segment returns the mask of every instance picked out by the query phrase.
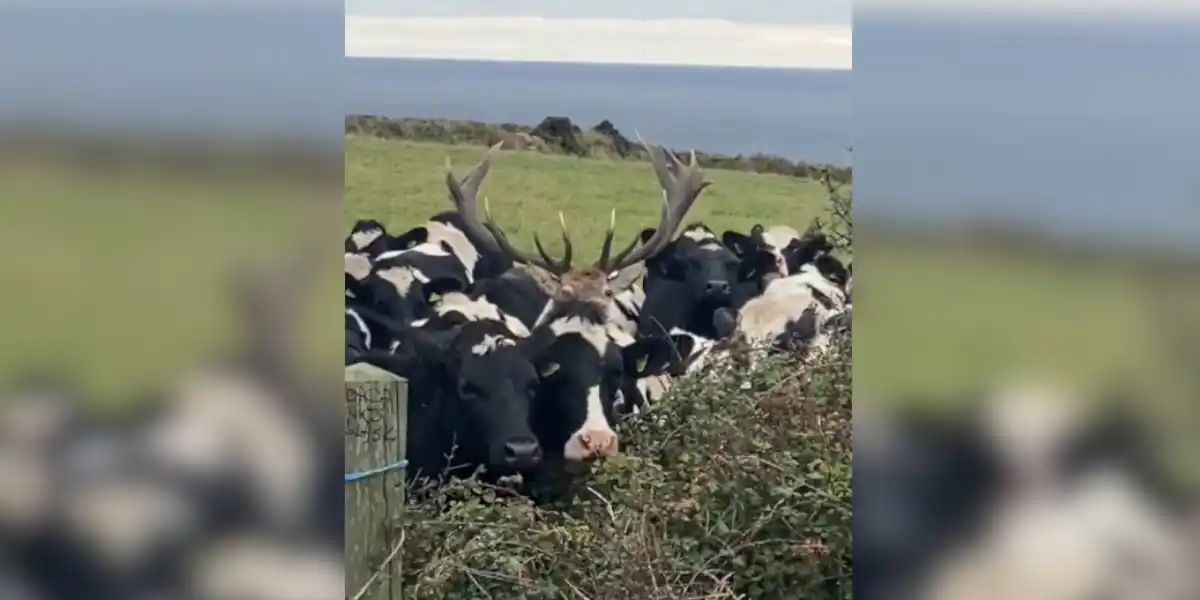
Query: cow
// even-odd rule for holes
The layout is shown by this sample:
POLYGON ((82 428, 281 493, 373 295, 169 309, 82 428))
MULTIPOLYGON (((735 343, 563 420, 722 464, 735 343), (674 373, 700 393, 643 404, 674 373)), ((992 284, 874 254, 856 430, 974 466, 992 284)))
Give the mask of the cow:
POLYGON ((373 352, 360 357, 359 361, 377 366, 406 378, 409 388, 407 453, 409 478, 435 479, 443 476, 462 477, 473 475, 479 467, 486 467, 486 478, 493 481, 502 476, 529 471, 539 466, 544 450, 533 430, 535 400, 538 391, 539 373, 518 344, 521 338, 500 320, 475 318, 445 327, 434 326, 440 319, 435 318, 408 330, 394 354, 373 352))
POLYGON ((379 221, 372 219, 358 220, 351 228, 351 232, 345 240, 345 253, 350 254, 376 255, 393 248, 385 226, 379 221))
POLYGON ((1019 388, 974 403, 969 410, 953 416, 855 415, 855 470, 864 488, 854 497, 856 586, 867 597, 954 599, 1031 597, 1066 600, 1198 597, 1189 534, 1182 526, 1188 507, 1148 452, 1146 432, 1137 430, 1138 419, 1119 410, 1103 415, 1085 415, 1059 394, 1019 388))
POLYGON ((617 255, 612 255, 616 214, 613 209, 598 260, 588 267, 573 266, 573 246, 562 215, 563 258, 557 260, 548 255, 535 234, 534 241, 540 258, 516 248, 493 219, 485 197, 483 219, 476 211, 479 186, 497 146, 461 182, 450 171, 446 178, 451 197, 471 238, 515 263, 536 272, 539 286, 550 296, 521 347, 540 375, 539 400, 553 422, 571 424, 569 430, 550 431, 540 439, 543 447, 562 448, 563 458, 569 462, 586 462, 618 453, 617 433, 612 429, 618 393, 624 380, 669 340, 662 337, 639 339, 627 346, 617 345, 610 336, 615 297, 634 286, 642 271, 641 261, 653 258, 666 247, 689 209, 706 186, 693 152, 687 165, 660 147, 647 145, 664 196, 659 225, 648 239, 637 237, 617 255))
POLYGON ((727 309, 718 311, 714 318, 719 338, 725 340, 738 339, 755 348, 790 349, 806 349, 810 355, 824 351, 828 344, 826 322, 847 308, 845 294, 837 285, 827 279, 813 265, 803 265, 798 273, 784 277, 769 278, 761 295, 751 299, 737 312, 727 309))
MULTIPOLYGON (((715 338, 714 313, 723 308, 736 309, 756 294, 760 288, 759 279, 774 261, 766 251, 747 251, 742 257, 731 250, 703 223, 694 223, 660 252, 646 260, 645 293, 646 298, 640 312, 638 334, 642 336, 666 335, 676 328, 706 338, 715 338)), ((642 231, 640 236, 644 243, 655 234, 655 229, 647 228, 642 231)))
POLYGON ((462 291, 470 286, 471 280, 463 265, 452 253, 447 243, 422 243, 410 249, 385 252, 373 260, 370 274, 361 281, 361 287, 374 308, 389 318, 404 322, 410 322, 427 315, 430 307, 440 295, 453 291, 462 291))

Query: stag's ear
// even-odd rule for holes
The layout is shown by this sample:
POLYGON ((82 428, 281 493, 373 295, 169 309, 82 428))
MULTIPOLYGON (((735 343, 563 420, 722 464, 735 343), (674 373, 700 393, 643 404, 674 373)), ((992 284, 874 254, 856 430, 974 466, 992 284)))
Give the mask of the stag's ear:
POLYGON ((624 291, 632 287, 641 280, 646 271, 644 263, 639 262, 629 266, 619 271, 609 274, 609 288, 616 292, 624 291))

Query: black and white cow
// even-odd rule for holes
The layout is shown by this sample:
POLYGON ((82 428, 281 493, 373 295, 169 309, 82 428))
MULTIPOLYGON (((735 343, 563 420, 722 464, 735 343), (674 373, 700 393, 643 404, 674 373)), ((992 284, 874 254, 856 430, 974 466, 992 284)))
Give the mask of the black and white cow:
POLYGON ((1087 415, 1058 393, 1015 388, 953 416, 881 415, 855 419, 855 589, 866 598, 940 600, 982 598, 1036 598, 1071 600, 1197 597, 1194 538, 1184 525, 1187 507, 1152 456, 1145 432, 1136 431, 1137 419, 1117 412, 1087 415))
MULTIPOLYGON (((639 336, 662 336, 678 329, 706 338, 715 338, 714 313, 723 308, 736 309, 756 294, 760 287, 759 279, 773 258, 765 252, 748 251, 740 257, 701 223, 695 223, 684 229, 683 233, 658 253, 646 260, 645 300, 640 313, 638 332, 639 336)), ((640 234, 643 242, 651 238, 656 230, 647 228, 640 234)))
POLYGON ((432 303, 439 296, 448 292, 465 290, 471 285, 471 277, 446 243, 424 243, 407 250, 385 252, 373 260, 370 275, 361 282, 364 293, 373 307, 386 316, 401 322, 410 322, 426 315, 432 303))
POLYGON ((818 354, 827 348, 829 341, 827 322, 848 308, 848 302, 843 289, 824 277, 813 265, 803 265, 797 274, 769 279, 761 295, 749 300, 739 311, 725 310, 719 311, 715 318, 719 339, 739 339, 756 348, 779 349, 806 349, 813 354, 818 354))

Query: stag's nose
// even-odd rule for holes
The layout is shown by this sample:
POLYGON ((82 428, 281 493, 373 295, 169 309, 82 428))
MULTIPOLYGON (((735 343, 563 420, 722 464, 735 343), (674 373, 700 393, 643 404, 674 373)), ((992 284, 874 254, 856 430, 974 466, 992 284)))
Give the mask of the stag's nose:
POLYGON ((729 282, 721 280, 711 280, 705 283, 705 292, 711 295, 727 295, 731 293, 732 287, 729 282))
POLYGON ((514 438, 505 443, 504 448, 504 457, 506 464, 519 468, 528 468, 537 465, 541 458, 542 454, 540 446, 537 441, 529 438, 514 438))

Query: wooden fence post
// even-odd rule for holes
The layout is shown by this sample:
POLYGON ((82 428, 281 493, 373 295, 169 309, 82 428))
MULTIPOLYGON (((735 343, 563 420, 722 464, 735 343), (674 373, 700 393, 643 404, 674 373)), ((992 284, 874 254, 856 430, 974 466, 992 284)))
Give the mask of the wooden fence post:
MULTIPOLYGON (((393 523, 399 515, 404 499, 404 470, 398 469, 345 484, 345 520, 346 597, 351 598, 371 581, 369 590, 362 600, 400 600, 402 592, 400 580, 401 567, 399 558, 392 560, 374 581, 370 579, 398 541, 393 523)), ((407 397, 407 383, 404 379, 372 366, 360 364, 346 367, 345 374, 346 412, 345 469, 346 474, 368 471, 397 463, 405 458, 407 397)))

